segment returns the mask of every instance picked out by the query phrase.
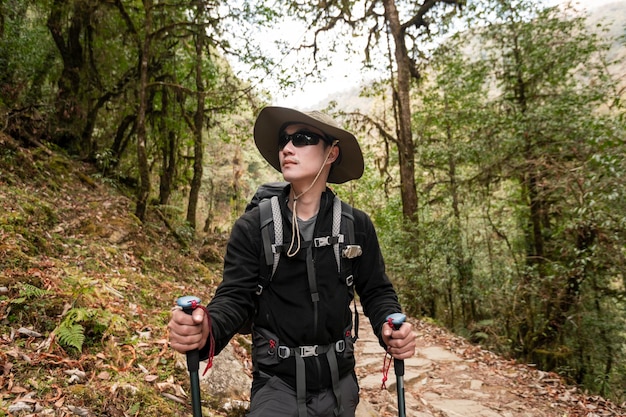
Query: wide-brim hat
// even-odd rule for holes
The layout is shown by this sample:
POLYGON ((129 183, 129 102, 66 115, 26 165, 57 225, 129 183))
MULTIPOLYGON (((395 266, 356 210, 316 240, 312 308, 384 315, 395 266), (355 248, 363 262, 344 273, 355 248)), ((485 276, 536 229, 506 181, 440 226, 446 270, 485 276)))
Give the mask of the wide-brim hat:
POLYGON ((338 140, 338 146, 340 150, 340 157, 333 167, 327 180, 328 182, 338 184, 362 177, 364 169, 364 159, 356 137, 351 133, 343 129, 329 116, 318 111, 303 112, 288 108, 270 106, 262 109, 256 120, 254 128, 254 137, 255 143, 261 154, 277 171, 281 171, 279 159, 278 139, 281 132, 288 124, 302 123, 315 127, 334 139, 338 140))

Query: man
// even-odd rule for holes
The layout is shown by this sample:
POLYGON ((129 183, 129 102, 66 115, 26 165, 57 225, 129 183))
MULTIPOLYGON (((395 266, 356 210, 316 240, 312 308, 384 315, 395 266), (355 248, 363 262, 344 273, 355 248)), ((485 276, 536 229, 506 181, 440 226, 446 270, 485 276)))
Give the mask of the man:
POLYGON ((250 317, 253 321, 253 358, 254 366, 250 417, 299 416, 354 416, 358 400, 358 387, 355 372, 351 303, 355 290, 381 344, 396 359, 407 359, 415 353, 415 334, 408 322, 395 331, 386 321, 388 315, 402 311, 396 294, 387 276, 373 224, 364 212, 352 208, 354 239, 348 252, 343 244, 339 262, 334 249, 338 244, 324 244, 332 240, 334 195, 325 183, 341 183, 361 177, 365 165, 356 137, 337 125, 331 118, 320 112, 305 112, 279 107, 266 107, 259 114, 254 127, 254 140, 261 154, 289 183, 278 198, 283 226, 283 242, 277 242, 280 258, 274 274, 265 262, 259 207, 246 212, 234 224, 225 256, 223 280, 208 306, 211 327, 203 309, 196 309, 191 316, 175 310, 169 324, 171 347, 180 352, 198 349, 206 357, 214 340, 213 350, 218 353, 250 317), (261 291, 256 291, 260 281, 265 283, 261 291))

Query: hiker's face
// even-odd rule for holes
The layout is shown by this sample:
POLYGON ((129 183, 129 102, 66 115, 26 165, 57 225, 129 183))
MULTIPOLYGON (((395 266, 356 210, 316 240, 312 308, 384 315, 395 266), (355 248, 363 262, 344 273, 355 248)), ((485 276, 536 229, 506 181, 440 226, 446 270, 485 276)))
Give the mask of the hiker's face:
MULTIPOLYGON (((329 170, 330 165, 336 158, 336 154, 338 150, 334 147, 330 148, 325 140, 321 139, 325 137, 323 132, 311 126, 304 124, 295 124, 287 126, 282 133, 286 135, 280 143, 279 157, 282 174, 286 181, 291 182, 307 179, 311 180, 316 176, 323 164, 329 170), (306 137, 308 133, 308 138, 298 137, 289 138, 289 135, 294 135, 300 133, 306 137), (326 162, 324 161, 329 151, 331 154, 326 162)), ((325 180, 323 176, 320 177, 325 180)))

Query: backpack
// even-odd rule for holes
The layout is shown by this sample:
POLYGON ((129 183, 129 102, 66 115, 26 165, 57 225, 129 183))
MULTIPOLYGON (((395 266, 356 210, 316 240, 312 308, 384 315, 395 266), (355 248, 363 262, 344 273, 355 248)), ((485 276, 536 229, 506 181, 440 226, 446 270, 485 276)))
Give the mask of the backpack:
MULTIPOLYGON (((258 205, 260 214, 260 226, 262 238, 265 263, 269 270, 265 277, 260 276, 257 286, 256 295, 261 296, 264 290, 270 285, 280 260, 281 253, 286 249, 283 244, 282 217, 278 196, 282 194, 283 190, 289 183, 285 182, 274 182, 261 184, 244 210, 248 212, 258 205)), ((315 247, 333 245, 338 271, 341 275, 342 270, 350 272, 346 275, 346 285, 355 304, 354 309, 354 342, 358 336, 358 316, 354 294, 354 276, 351 269, 351 259, 361 255, 361 247, 355 243, 353 210, 351 206, 343 202, 335 195, 333 202, 332 236, 314 238, 313 243, 315 247)), ((251 330, 251 320, 238 331, 242 334, 249 334, 251 330)))

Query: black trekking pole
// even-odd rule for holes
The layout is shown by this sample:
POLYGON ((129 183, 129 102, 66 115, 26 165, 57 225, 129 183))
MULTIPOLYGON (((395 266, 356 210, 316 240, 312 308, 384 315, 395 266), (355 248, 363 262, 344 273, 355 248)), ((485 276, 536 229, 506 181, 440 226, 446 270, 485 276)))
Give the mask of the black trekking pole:
MULTIPOLYGON (((202 417, 200 390, 199 375, 199 350, 195 349, 187 352, 186 351, 187 365, 190 376, 191 395, 192 401, 193 417, 202 417)), ((187 314, 191 315, 195 307, 201 303, 199 298, 192 296, 184 296, 177 299, 177 304, 187 314)))
MULTIPOLYGON (((396 377, 397 388, 398 408, 399 417, 406 417, 405 397, 404 388, 404 360, 396 359, 394 357, 394 369, 396 377)), ((387 316, 387 321, 391 323, 394 329, 394 330, 398 330, 402 324, 406 319, 406 315, 399 313, 395 313, 387 316)))

